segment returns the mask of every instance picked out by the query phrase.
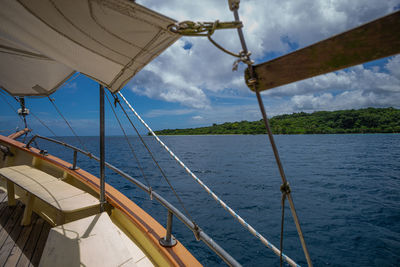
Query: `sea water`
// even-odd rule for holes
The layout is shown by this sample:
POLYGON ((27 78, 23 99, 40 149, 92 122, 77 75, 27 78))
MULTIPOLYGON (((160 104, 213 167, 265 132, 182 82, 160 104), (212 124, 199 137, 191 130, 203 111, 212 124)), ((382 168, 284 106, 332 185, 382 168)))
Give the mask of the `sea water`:
MULTIPOLYGON (((275 136, 280 155, 292 192, 294 202, 305 238, 314 266, 400 266, 400 134, 357 134, 353 135, 281 135, 275 136)), ((281 179, 266 135, 223 135, 217 136, 162 136, 161 138, 192 171, 202 180, 224 201, 274 245, 279 248, 281 216, 281 179)), ((145 136, 145 141, 181 199, 191 218, 211 237, 244 266, 278 266, 279 258, 246 230, 208 195, 152 138, 145 136)), ((109 162, 151 187, 184 212, 182 207, 137 137, 129 137, 146 178, 145 179, 124 137, 106 137, 106 157, 109 162)), ((168 212, 156 201, 116 174, 107 171, 105 180, 129 197, 165 226, 168 212)), ((202 264, 209 266, 218 266, 224 264, 207 246, 195 240, 193 233, 175 218, 172 232, 202 264)), ((284 234, 284 253, 301 265, 307 265, 289 207, 286 202, 284 234)), ((40 145, 62 158, 72 161, 72 151, 42 141, 40 145)), ((99 165, 79 154, 78 166, 98 176, 99 165)), ((98 137, 81 137, 86 149, 98 156, 98 137)), ((64 137, 64 141, 78 145, 74 137, 64 137)))

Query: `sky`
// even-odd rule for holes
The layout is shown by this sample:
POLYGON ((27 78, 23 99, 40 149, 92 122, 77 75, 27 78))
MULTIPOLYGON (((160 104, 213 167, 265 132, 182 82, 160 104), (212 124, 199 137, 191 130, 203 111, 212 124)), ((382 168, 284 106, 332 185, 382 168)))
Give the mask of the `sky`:
MULTIPOLYGON (((255 96, 245 85, 243 74, 245 66, 241 63, 237 71, 232 72, 232 65, 235 59, 214 47, 205 37, 183 37, 137 74, 121 91, 154 130, 197 127, 230 121, 259 120, 261 117, 255 96)), ((400 9, 400 0, 292 0, 241 0, 239 14, 244 26, 243 30, 248 47, 256 64, 269 60, 309 45, 400 9)), ((262 93, 266 110, 269 116, 299 112, 309 112, 325 110, 355 109, 369 107, 393 107, 400 108, 400 55, 398 55, 279 87, 262 93)), ((64 85, 51 96, 58 107, 79 135, 98 135, 99 97, 98 84, 83 75, 78 75, 64 85)), ((138 3, 179 21, 189 20, 196 21, 233 21, 233 16, 225 0, 184 1, 180 0, 139 0, 138 3)), ((72 135, 68 128, 52 106, 47 98, 26 98, 27 106, 35 116, 51 127, 57 135, 72 135)), ((14 110, 18 108, 16 101, 4 93, 0 93, 0 129, 2 134, 15 130, 17 125, 22 129, 22 124, 14 110)), ((236 30, 221 30, 214 33, 213 38, 224 47, 236 53, 241 50, 236 30)), ((120 135, 121 132, 108 103, 106 103, 106 135, 120 135)), ((37 133, 52 136, 31 114, 28 118, 28 123, 37 133)), ((128 128, 128 122, 124 119, 122 123, 128 128)), ((117 108, 117 114, 121 117, 121 111, 117 108)), ((140 132, 147 131, 141 126, 140 132)))

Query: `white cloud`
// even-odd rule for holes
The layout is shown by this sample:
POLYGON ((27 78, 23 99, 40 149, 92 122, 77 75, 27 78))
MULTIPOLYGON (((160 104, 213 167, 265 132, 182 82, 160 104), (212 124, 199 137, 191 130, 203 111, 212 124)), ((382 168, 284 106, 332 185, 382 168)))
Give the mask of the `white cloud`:
POLYGON ((292 97, 290 101, 293 108, 293 112, 301 111, 310 112, 317 110, 333 110, 348 109, 349 107, 357 109, 358 108, 370 107, 371 106, 377 107, 398 106, 400 98, 400 92, 395 94, 390 97, 384 97, 374 92, 365 92, 361 90, 357 90, 353 91, 345 91, 337 95, 334 95, 330 93, 325 93, 321 95, 299 95, 292 97))
POLYGON ((292 98, 292 102, 294 103, 296 107, 302 110, 311 110, 316 108, 325 107, 331 102, 333 98, 332 94, 328 93, 325 93, 320 96, 316 97, 312 95, 297 95, 292 98))
POLYGON ((187 122, 197 126, 201 124, 208 125, 212 123, 223 123, 229 121, 255 120, 260 120, 260 112, 257 105, 242 105, 226 106, 222 105, 220 106, 215 106, 208 110, 197 110, 196 115, 192 117, 193 121, 187 122))
MULTIPOLYGON (((244 31, 248 46, 253 53, 253 58, 260 61, 269 53, 282 54, 292 51, 293 45, 302 47, 390 13, 400 4, 400 0, 377 1, 373 0, 331 0, 299 0, 295 1, 285 0, 272 0, 268 1, 254 0, 252 1, 242 1, 239 12, 244 25, 244 31)), ((217 49, 206 38, 194 37, 192 38, 182 38, 138 74, 128 86, 136 93, 197 109, 201 117, 212 120, 216 110, 224 111, 231 116, 238 116, 236 120, 254 117, 253 113, 239 112, 233 107, 215 107, 211 95, 226 93, 230 96, 245 97, 252 95, 244 83, 243 74, 244 67, 242 63, 237 73, 230 70, 235 59, 217 49), (188 50, 183 48, 188 41, 193 46, 188 50)), ((317 77, 271 90, 263 94, 267 99, 266 106, 273 109, 273 113, 288 112, 303 110, 351 108, 371 106, 399 105, 400 63, 400 55, 389 60, 384 69, 375 68, 369 69, 359 66, 346 70, 317 77)), ((203 21, 230 21, 234 18, 227 6, 227 1, 182 1, 174 0, 164 1, 149 0, 137 2, 180 21, 184 20, 203 21)), ((235 53, 241 50, 236 31, 232 30, 216 31, 214 38, 225 47, 235 53)), ((256 104, 251 110, 257 110, 256 104)), ((226 117, 219 114, 221 120, 226 117)))
POLYGON ((167 116, 176 116, 188 114, 192 113, 196 110, 190 109, 180 109, 170 110, 154 109, 156 110, 151 110, 144 115, 146 117, 150 118, 154 117, 167 116))
POLYGON ((400 80, 400 56, 396 56, 389 60, 387 64, 386 65, 386 69, 395 77, 399 80, 400 80))
POLYGON ((377 68, 368 69, 360 65, 344 71, 340 71, 319 76, 295 83, 279 87, 273 90, 266 91, 263 95, 274 96, 290 96, 294 95, 325 92, 330 90, 333 91, 353 90, 374 91, 379 94, 383 94, 386 92, 400 92, 400 86, 399 72, 400 64, 400 56, 396 56, 389 60, 385 67, 389 72, 384 72, 377 68))
POLYGON ((193 116, 192 119, 195 120, 203 120, 203 117, 198 115, 197 116, 193 116))

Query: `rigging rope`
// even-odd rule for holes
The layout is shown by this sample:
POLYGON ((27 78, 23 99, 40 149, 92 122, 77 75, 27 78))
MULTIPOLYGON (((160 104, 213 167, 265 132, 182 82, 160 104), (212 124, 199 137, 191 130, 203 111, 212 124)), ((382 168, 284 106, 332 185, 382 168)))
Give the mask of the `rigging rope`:
POLYGON ((173 33, 177 33, 183 36, 195 36, 199 37, 206 36, 212 44, 222 51, 234 57, 238 58, 233 64, 232 70, 236 72, 239 62, 242 62, 249 65, 255 64, 250 58, 252 52, 245 51, 241 51, 237 54, 230 51, 226 49, 220 45, 213 39, 210 37, 214 34, 215 30, 224 29, 238 29, 244 26, 243 25, 242 22, 237 20, 232 22, 219 22, 219 19, 214 22, 201 22, 185 21, 169 25, 167 29, 173 33))
POLYGON ((44 122, 31 111, 30 114, 37 120, 49 131, 54 135, 52 136, 59 137, 54 133, 55 132, 51 130, 44 122))
MULTIPOLYGON (((231 208, 223 201, 206 185, 176 156, 159 138, 139 115, 122 94, 121 92, 118 92, 119 96, 123 99, 126 104, 139 120, 155 138, 160 144, 178 163, 193 179, 205 189, 207 193, 211 195, 218 204, 219 204, 244 227, 252 234, 260 240, 261 242, 272 250, 273 250, 276 255, 281 255, 281 251, 277 248, 257 231, 240 216, 231 208)), ((282 258, 292 266, 298 266, 294 261, 284 254, 282 252, 282 258)))
MULTIPOLYGON (((269 123, 261 96, 256 86, 256 77, 253 68, 252 64, 247 63, 250 74, 250 83, 253 87, 256 94, 259 106, 264 122, 268 134, 269 140, 271 145, 284 187, 289 188, 284 192, 282 192, 288 200, 296 227, 302 246, 308 265, 308 266, 313 267, 311 260, 300 225, 300 223, 295 209, 293 200, 290 193, 290 188, 286 178, 282 164, 279 155, 269 123)), ((235 21, 240 21, 238 12, 240 0, 228 0, 230 9, 234 14, 235 21)), ((242 47, 242 48, 246 55, 248 52, 242 29, 243 28, 237 28, 237 30, 242 47)), ((283 206, 285 201, 282 201, 283 206)), ((283 222, 282 227, 283 229, 283 222)))
MULTIPOLYGON (((30 115, 31 115, 37 120, 46 128, 55 136, 58 137, 50 128, 31 111, 30 110, 30 115)), ((3 99, 14 111, 14 112, 18 114, 17 110, 5 99, 3 95, 1 95, 3 99)), ((23 122, 22 118, 19 116, 18 116, 22 121, 23 122)), ((14 98, 17 102, 19 102, 18 100, 14 98)))
MULTIPOLYGON (((3 94, 0 94, 0 95, 2 98, 9 106, 15 113, 16 114, 18 114, 18 111, 10 104, 12 103, 9 103, 3 94)), ((19 116, 17 117, 22 121, 20 122, 24 123, 23 119, 19 116)), ((0 91, 1 92, 3 93, 3 91, 0 91)))
POLYGON ((283 263, 282 255, 283 247, 283 242, 284 236, 283 238, 284 230, 284 225, 285 207, 285 201, 287 194, 289 194, 291 189, 290 188, 288 183, 283 183, 285 184, 282 184, 280 189, 282 194, 281 199, 281 207, 282 211, 281 218, 281 224, 280 243, 280 249, 281 253, 280 258, 280 267, 282 267, 283 263))
POLYGON ((63 119, 68 126, 71 131, 77 139, 81 145, 84 150, 86 150, 86 149, 83 142, 82 141, 73 129, 69 123, 58 108, 55 103, 55 100, 49 97, 51 96, 48 96, 48 97, 49 101, 50 101, 58 113, 63 119))
MULTIPOLYGON (((177 193, 159 164, 155 158, 153 154, 145 142, 137 129, 134 125, 132 121, 124 108, 117 97, 117 96, 113 95, 115 100, 115 103, 118 103, 127 118, 137 134, 139 138, 151 157, 154 162, 158 168, 162 176, 166 181, 170 187, 177 199, 180 204, 186 215, 192 222, 195 226, 196 227, 198 227, 196 223, 194 221, 187 209, 185 207, 182 200, 181 199, 177 193)), ((118 93, 123 97, 121 93, 119 91, 118 93)), ((196 234, 195 232, 196 239, 198 239, 196 234)), ((126 101, 125 97, 124 100, 126 101)))
MULTIPOLYGON (((11 108, 17 115, 18 113, 18 117, 24 124, 26 129, 27 128, 28 128, 27 126, 26 119, 22 119, 21 116, 20 116, 18 111, 11 105, 3 95, 4 94, 0 94, 3 99, 11 108)), ((37 143, 35 139, 34 142, 34 143, 37 148, 39 148, 38 144, 37 143)), ((23 142, 25 142, 25 140, 27 136, 28 132, 25 135, 23 142)), ((19 103, 18 99, 13 97, 18 103, 19 103)), ((31 128, 30 131, 30 132, 34 132, 31 128)), ((1 90, 0 92, 2 92, 1 90)))
POLYGON ((285 207, 285 203, 286 195, 284 194, 282 194, 281 205, 282 212, 281 217, 281 224, 280 241, 280 267, 284 266, 283 265, 282 250, 283 252, 283 245, 284 227, 284 223, 285 207))
POLYGON ((113 113, 124 135, 126 140, 135 159, 141 172, 143 177, 145 180, 148 187, 150 191, 150 197, 152 200, 152 194, 151 196, 152 188, 148 179, 145 174, 143 169, 132 145, 122 125, 110 100, 107 94, 107 92, 105 95, 113 113))

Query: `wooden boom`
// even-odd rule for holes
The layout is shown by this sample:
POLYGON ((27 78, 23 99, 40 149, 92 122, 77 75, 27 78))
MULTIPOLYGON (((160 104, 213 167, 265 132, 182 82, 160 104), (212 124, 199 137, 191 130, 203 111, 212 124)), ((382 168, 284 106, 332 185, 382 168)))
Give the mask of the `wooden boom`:
MULTIPOLYGON (((400 11, 393 13, 348 31, 332 37, 291 53, 269 61, 254 66, 255 75, 257 79, 256 84, 257 90, 262 91, 319 75, 327 73, 381 58, 386 57, 400 53, 400 11)), ((246 82, 252 91, 255 88, 248 83, 249 78, 249 72, 247 68, 245 74, 246 82)))

